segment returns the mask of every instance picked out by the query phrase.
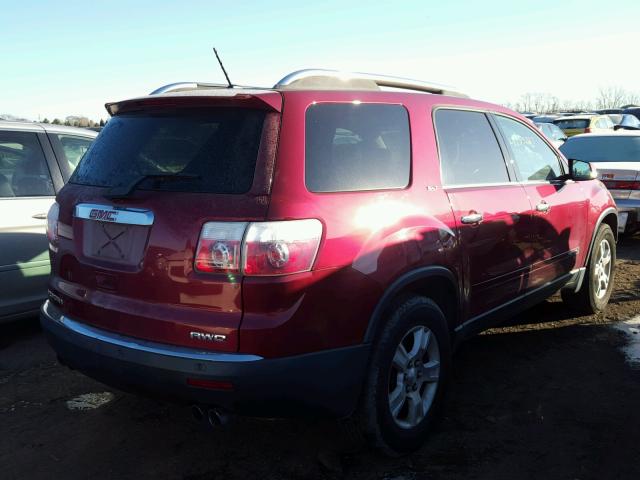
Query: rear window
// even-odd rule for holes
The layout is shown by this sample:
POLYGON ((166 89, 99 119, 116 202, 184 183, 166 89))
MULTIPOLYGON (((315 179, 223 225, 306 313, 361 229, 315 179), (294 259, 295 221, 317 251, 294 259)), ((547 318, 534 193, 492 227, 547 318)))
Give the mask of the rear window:
POLYGON ((631 136, 616 135, 607 137, 589 136, 575 138, 571 138, 560 147, 560 149, 566 158, 581 160, 591 162, 619 162, 623 161, 636 162, 640 162, 640 136, 631 136))
POLYGON ((231 108, 219 108, 208 110, 174 112, 167 114, 142 114, 120 115, 111 119, 81 161, 71 179, 71 183, 103 187, 119 187, 127 185, 146 175, 158 175, 181 174, 196 177, 164 182, 149 179, 140 183, 138 188, 156 190, 236 194, 245 193, 251 189, 265 116, 265 111, 231 108))
POLYGON ((569 129, 585 129, 589 126, 590 120, 584 119, 579 120, 558 120, 553 123, 564 130, 569 129))
POLYGON ((306 113, 305 154, 305 180, 307 188, 313 192, 331 192, 405 188, 409 183, 411 159, 410 152, 410 137, 408 113, 405 108, 399 105, 365 104, 350 104, 318 104, 310 106, 306 113))

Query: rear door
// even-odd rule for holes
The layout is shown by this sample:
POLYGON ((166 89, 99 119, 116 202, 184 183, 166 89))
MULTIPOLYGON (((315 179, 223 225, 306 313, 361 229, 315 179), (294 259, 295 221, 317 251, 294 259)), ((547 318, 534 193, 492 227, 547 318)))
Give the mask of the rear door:
POLYGON ((14 316, 36 310, 46 297, 46 286, 50 268, 45 230, 47 213, 54 200, 55 192, 52 178, 37 131, 20 131, 0 129, 0 314, 0 319, 14 316))
POLYGON ((580 183, 560 178, 565 174, 565 168, 556 151, 546 143, 534 129, 514 118, 496 114, 494 117, 505 141, 510 159, 518 179, 521 183, 531 203, 532 217, 532 244, 531 271, 526 288, 533 289, 562 276, 578 267, 577 262, 578 253, 585 243, 588 202, 586 194, 580 183))
POLYGON ((61 224, 70 226, 71 234, 60 240, 60 250, 56 256, 51 286, 64 298, 64 311, 73 318, 125 335, 171 344, 223 351, 236 351, 238 347, 238 330, 242 316, 242 274, 236 270, 196 269, 193 262, 197 254, 202 253, 212 263, 240 255, 240 242, 224 236, 243 232, 240 223, 265 219, 279 123, 279 113, 253 108, 212 106, 208 108, 178 108, 145 110, 113 117, 88 151, 59 197, 61 224), (201 235, 218 240, 207 243, 207 251, 197 252, 201 235), (163 174, 163 178, 144 177, 163 174))
POLYGON ((487 115, 483 112, 447 109, 442 108, 435 111, 435 118, 443 185, 451 203, 462 248, 464 280, 468 303, 467 317, 475 317, 515 298, 522 292, 527 266, 527 238, 530 204, 521 185, 513 181, 494 131, 487 115))

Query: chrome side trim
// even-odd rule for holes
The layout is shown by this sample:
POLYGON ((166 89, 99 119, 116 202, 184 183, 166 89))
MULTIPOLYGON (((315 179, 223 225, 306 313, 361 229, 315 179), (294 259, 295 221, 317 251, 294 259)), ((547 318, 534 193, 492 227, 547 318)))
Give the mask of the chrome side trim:
POLYGON ((154 220, 154 214, 149 210, 130 208, 118 207, 96 204, 79 204, 75 206, 74 217, 89 220, 100 221, 112 223, 148 226, 153 224, 154 220))
POLYGON ((573 270, 569 272, 575 276, 566 284, 565 283, 565 288, 570 289, 570 288, 577 292, 580 290, 586 274, 586 267, 582 267, 573 270))
POLYGON ((480 320, 482 320, 499 311, 509 306, 517 303, 547 288, 553 287, 557 285, 567 284, 572 282, 577 272, 574 270, 562 276, 521 295, 505 303, 493 308, 488 311, 470 319, 455 328, 455 333, 463 330, 470 325, 480 320))
POLYGON ((264 358, 256 355, 224 353, 201 351, 183 347, 162 344, 133 338, 106 331, 81 323, 63 315, 47 300, 41 309, 51 320, 56 322, 72 332, 94 341, 101 342, 131 350, 184 359, 212 362, 250 362, 262 360, 264 358))

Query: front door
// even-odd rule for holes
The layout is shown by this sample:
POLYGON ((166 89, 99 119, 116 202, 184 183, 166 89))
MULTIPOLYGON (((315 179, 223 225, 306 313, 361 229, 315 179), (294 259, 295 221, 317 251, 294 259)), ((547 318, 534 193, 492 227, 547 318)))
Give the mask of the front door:
POLYGON ((577 259, 586 234, 588 201, 582 185, 571 180, 562 179, 565 169, 555 150, 548 145, 534 129, 515 119, 500 115, 494 115, 496 123, 499 127, 505 141, 516 174, 530 200, 532 215, 531 235, 532 247, 531 270, 526 290, 534 289, 561 277, 577 267, 577 259))

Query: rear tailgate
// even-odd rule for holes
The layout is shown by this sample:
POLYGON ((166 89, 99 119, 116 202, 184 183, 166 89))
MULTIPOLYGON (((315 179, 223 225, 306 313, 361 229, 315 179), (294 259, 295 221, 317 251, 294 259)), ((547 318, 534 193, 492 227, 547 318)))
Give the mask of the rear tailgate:
POLYGON ((51 288, 63 301, 63 311, 76 320, 128 336, 169 344, 221 351, 238 351, 238 327, 242 318, 241 275, 231 273, 203 273, 194 269, 194 257, 203 225, 208 222, 264 220, 267 214, 269 192, 279 124, 279 113, 271 111, 256 112, 254 101, 246 113, 239 108, 193 112, 187 111, 164 113, 136 113, 133 119, 114 117, 83 160, 74 176, 57 198, 60 205, 59 226, 60 237, 57 254, 53 254, 51 288), (109 193, 133 183, 143 174, 158 173, 190 173, 192 177, 167 182, 151 179, 141 180, 138 186, 121 198, 110 198, 109 193), (196 134, 204 123, 206 133, 196 134), (235 115, 233 122, 228 120, 228 115, 235 115))

